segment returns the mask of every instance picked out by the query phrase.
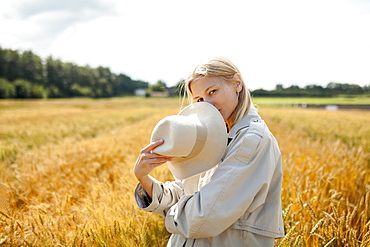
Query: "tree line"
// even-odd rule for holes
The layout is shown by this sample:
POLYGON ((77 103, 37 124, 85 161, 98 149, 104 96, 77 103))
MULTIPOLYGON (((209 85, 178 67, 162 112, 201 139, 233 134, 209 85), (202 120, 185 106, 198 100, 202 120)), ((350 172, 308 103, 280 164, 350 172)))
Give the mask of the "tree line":
POLYGON ((362 87, 356 84, 340 83, 335 82, 331 82, 325 87, 318 85, 311 84, 301 88, 301 87, 295 85, 285 88, 281 84, 277 84, 275 90, 270 90, 258 89, 253 91, 252 95, 256 97, 333 97, 341 95, 352 96, 362 95, 366 95, 370 96, 370 85, 362 87))
MULTIPOLYGON (((136 89, 147 89, 146 95, 149 96, 151 91, 164 91, 168 90, 172 92, 170 95, 175 95, 179 93, 183 79, 175 86, 171 88, 167 87, 165 82, 160 80, 155 84, 150 86, 148 82, 137 80, 133 80, 128 76, 124 74, 116 74, 111 72, 109 68, 102 67, 92 68, 88 66, 81 66, 68 62, 63 62, 58 59, 53 59, 50 55, 45 61, 31 51, 27 51, 21 52, 17 50, 3 49, 0 46, 0 98, 55 98, 88 97, 95 98, 125 96, 134 94, 136 89)), ((285 88, 279 83, 274 90, 257 89, 251 92, 254 97, 331 97, 339 95, 370 95, 370 85, 362 87, 358 85, 354 84, 330 82, 326 87, 312 84, 302 88, 296 85, 285 88)))
POLYGON ((90 97, 94 98, 111 97, 127 95, 132 95, 137 88, 149 88, 149 83, 144 81, 137 80, 133 80, 128 76, 124 74, 116 74, 111 72, 109 68, 102 67, 92 68, 88 66, 81 66, 68 62, 63 62, 58 59, 53 59, 50 55, 45 61, 31 51, 27 51, 21 52, 17 50, 3 49, 0 46, 0 98, 58 98, 81 97, 90 97))

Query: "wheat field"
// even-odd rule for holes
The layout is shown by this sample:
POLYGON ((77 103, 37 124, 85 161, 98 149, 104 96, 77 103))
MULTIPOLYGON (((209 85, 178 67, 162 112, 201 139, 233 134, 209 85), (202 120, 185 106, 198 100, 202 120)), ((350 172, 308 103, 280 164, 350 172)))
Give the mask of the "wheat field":
MULTIPOLYGON (((91 100, 93 99, 0 101, 0 246, 165 246, 169 235, 166 231, 161 217, 139 210, 134 202, 133 191, 137 182, 133 175, 132 168, 140 149, 148 143, 151 131, 157 122, 166 115, 175 114, 179 111, 181 103, 179 99, 132 98, 124 98, 91 100)), ((258 110, 278 140, 283 156, 284 179, 282 196, 286 237, 275 241, 277 246, 370 246, 370 111, 339 111, 333 112, 317 109, 305 109, 261 106, 258 110)), ((152 172, 154 176, 163 181, 173 179, 165 165, 152 172)))

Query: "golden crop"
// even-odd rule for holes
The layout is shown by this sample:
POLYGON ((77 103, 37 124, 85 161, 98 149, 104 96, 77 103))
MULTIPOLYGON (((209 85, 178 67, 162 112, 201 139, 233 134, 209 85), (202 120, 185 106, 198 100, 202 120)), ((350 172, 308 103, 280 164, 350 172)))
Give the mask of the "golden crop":
MULTIPOLYGON (((179 99, 161 99, 125 98, 118 99, 92 100, 88 99, 33 101, 0 101, 0 246, 165 246, 169 235, 165 229, 162 218, 138 209, 133 198, 133 191, 137 182, 131 171, 140 149, 148 144, 152 128, 164 116, 177 113, 180 108, 179 99)), ((276 246, 370 246, 370 111, 344 111, 330 112, 323 110, 269 107, 262 106, 259 111, 278 140, 283 155, 284 175, 282 199, 287 237, 276 241, 276 246)), ((165 165, 152 172, 155 177, 163 181, 173 179, 165 165)))

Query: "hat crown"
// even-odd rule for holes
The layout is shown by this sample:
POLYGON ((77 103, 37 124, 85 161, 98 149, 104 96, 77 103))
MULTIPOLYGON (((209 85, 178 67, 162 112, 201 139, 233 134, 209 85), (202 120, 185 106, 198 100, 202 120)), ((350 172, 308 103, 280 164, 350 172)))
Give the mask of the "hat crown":
MULTIPOLYGON (((171 115, 173 116, 168 116, 159 121, 155 127, 151 139, 153 141, 160 139, 164 139, 164 143, 153 150, 156 153, 167 156, 174 157, 185 157, 189 156, 193 149, 196 143, 197 139, 197 123, 196 118, 178 115, 171 115)), ((198 128, 202 128, 199 125, 198 128)))
POLYGON ((168 116, 158 122, 152 131, 151 141, 155 141, 159 139, 163 139, 164 143, 153 150, 153 152, 162 155, 172 157, 171 161, 167 162, 168 167, 176 179, 185 179, 215 167, 221 160, 227 146, 227 132, 223 117, 217 109, 211 104, 204 102, 199 102, 187 106, 176 115, 168 116))

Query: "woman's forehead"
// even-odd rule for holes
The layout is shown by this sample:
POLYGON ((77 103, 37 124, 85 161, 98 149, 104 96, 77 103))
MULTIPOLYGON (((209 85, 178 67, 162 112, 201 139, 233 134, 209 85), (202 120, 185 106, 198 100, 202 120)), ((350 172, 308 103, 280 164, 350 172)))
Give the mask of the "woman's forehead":
POLYGON ((222 82, 220 78, 216 77, 204 77, 202 78, 198 78, 192 81, 191 85, 190 83, 190 88, 193 94, 197 92, 199 93, 202 92, 207 91, 210 87, 215 86, 219 86, 222 82))

